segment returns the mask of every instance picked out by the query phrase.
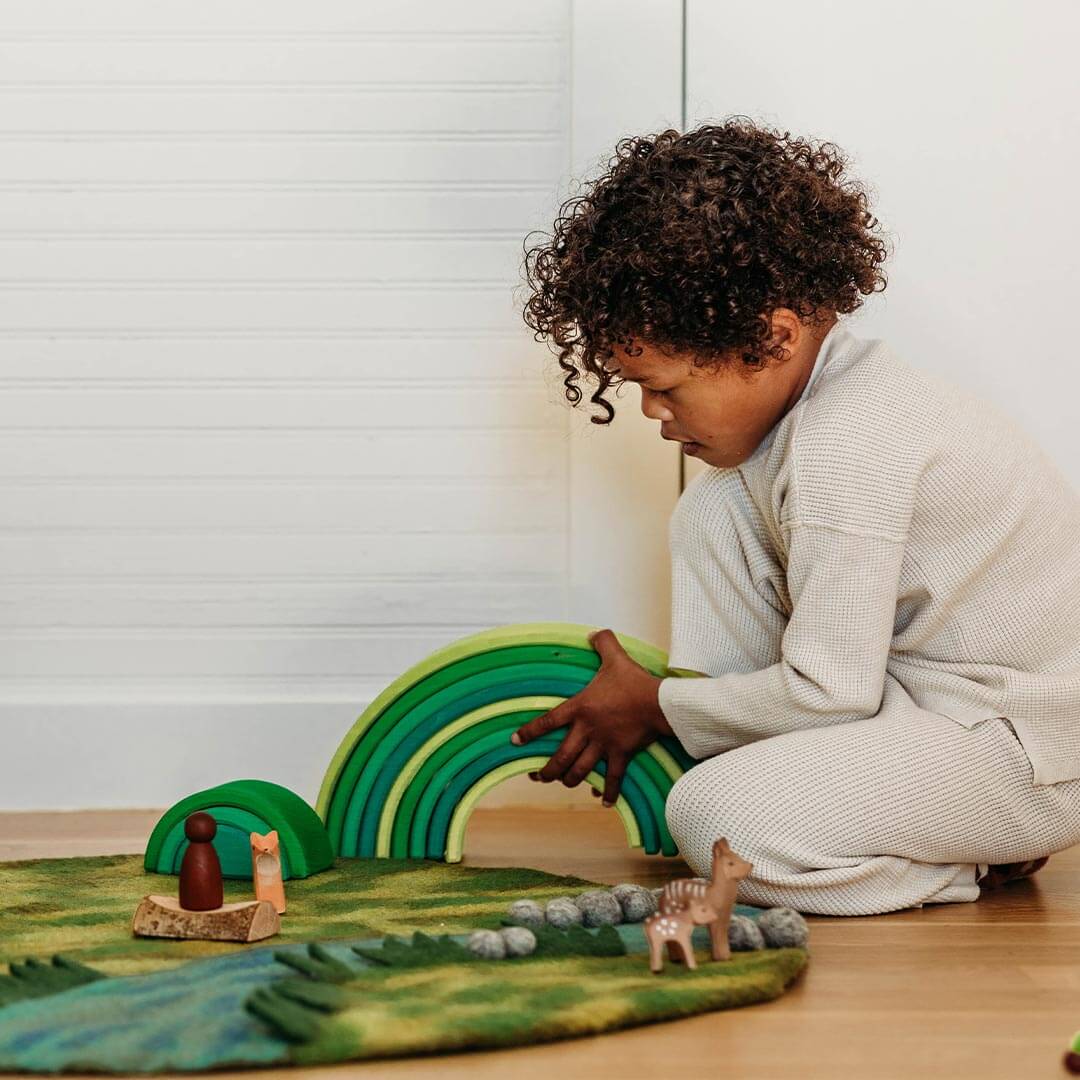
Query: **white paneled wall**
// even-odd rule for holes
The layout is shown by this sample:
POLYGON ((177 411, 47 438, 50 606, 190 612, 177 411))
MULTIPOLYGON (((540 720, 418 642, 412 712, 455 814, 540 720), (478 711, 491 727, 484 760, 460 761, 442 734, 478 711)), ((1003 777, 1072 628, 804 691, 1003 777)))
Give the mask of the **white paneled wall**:
POLYGON ((550 376, 552 356, 532 340, 515 301, 524 235, 547 227, 569 163, 570 2, 471 0, 466 3, 232 0, 0 2, 0 718, 4 726, 1 807, 165 804, 199 787, 247 774, 284 782, 312 799, 332 750, 360 709, 395 676, 442 644, 494 624, 568 617, 569 418, 550 376))
MULTIPOLYGON (((1075 420, 1080 380, 1070 334, 1061 335, 1062 314, 1074 311, 1080 234, 1078 107, 1080 93, 1075 44, 1080 33, 1080 6, 1072 0, 1037 0, 1023 5, 997 0, 974 5, 912 0, 902 5, 868 5, 857 0, 832 0, 827 6, 782 0, 740 5, 687 0, 687 111, 690 127, 740 112, 798 136, 836 142, 851 160, 851 173, 864 181, 896 251, 885 265, 890 284, 849 320, 857 337, 886 339, 910 364, 940 375, 998 405, 1038 440, 1076 487, 1080 488, 1080 431, 1075 420), (769 59, 759 46, 769 41, 769 59)), ((704 466, 688 461, 687 480, 704 466)))

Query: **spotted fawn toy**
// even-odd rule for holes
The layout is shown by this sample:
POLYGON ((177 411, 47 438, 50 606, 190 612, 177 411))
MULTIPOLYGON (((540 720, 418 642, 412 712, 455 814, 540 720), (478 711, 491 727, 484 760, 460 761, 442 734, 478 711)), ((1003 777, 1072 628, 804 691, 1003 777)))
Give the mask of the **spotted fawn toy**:
POLYGON ((728 930, 739 882, 749 875, 753 865, 733 852, 725 838, 719 838, 713 846, 712 879, 690 878, 674 880, 665 886, 659 900, 657 913, 646 920, 644 928, 649 947, 651 970, 655 973, 662 971, 664 946, 672 962, 684 961, 689 969, 697 968, 691 940, 693 928, 698 925, 709 926, 712 960, 725 960, 731 958, 728 930))

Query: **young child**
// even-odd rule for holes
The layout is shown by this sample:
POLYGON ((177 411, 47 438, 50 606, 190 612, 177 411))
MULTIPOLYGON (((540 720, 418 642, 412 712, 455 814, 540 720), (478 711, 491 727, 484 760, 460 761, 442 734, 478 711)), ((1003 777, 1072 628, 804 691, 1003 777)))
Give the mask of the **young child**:
POLYGON ((1037 870, 1049 855, 1080 841, 1080 500, 1050 459, 1002 413, 975 395, 905 362, 885 341, 854 336, 842 319, 887 280, 879 267, 887 255, 860 185, 843 177, 844 159, 833 143, 813 144, 737 119, 688 132, 622 140, 608 172, 563 207, 551 243, 528 252, 527 324, 556 343, 568 400, 580 402, 579 376, 598 381, 590 400, 614 416, 604 389, 627 380, 640 384, 642 412, 660 423, 660 434, 711 466, 688 484, 669 523, 673 594, 670 665, 704 676, 657 679, 629 658, 609 629, 593 635, 602 666, 586 689, 517 731, 515 743, 566 725, 567 737, 536 778, 575 786, 601 757, 608 764, 604 804, 614 802, 628 757, 663 733, 674 733, 698 763, 673 786, 665 809, 670 830, 695 873, 707 875, 712 842, 721 835, 755 867, 738 892, 742 902, 831 915, 860 915, 979 898, 980 889, 1037 870))

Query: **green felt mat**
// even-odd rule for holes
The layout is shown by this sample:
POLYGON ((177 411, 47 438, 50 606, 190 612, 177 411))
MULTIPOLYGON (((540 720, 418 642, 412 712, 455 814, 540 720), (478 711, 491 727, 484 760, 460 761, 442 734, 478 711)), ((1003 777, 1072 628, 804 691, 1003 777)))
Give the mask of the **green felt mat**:
MULTIPOLYGON (((593 882, 526 869, 478 869, 425 860, 336 859, 334 867, 309 878, 286 882, 288 910, 282 918, 282 931, 267 944, 336 939, 356 940, 386 934, 408 935, 417 930, 440 934, 496 925, 511 901, 525 896, 546 899, 593 887, 593 882)), ((149 972, 195 958, 224 955, 256 947, 225 943, 136 939, 130 934, 131 920, 139 900, 148 893, 176 895, 177 877, 144 872, 140 855, 0 862, 0 963, 28 956, 49 956, 59 952, 113 975, 149 972)), ((224 881, 224 902, 252 900, 251 881, 224 881)))
MULTIPOLYGON (((0 984, 0 1071, 187 1072, 236 1066, 305 1064, 530 1043, 576 1036, 779 997, 808 961, 803 949, 771 949, 735 954, 729 962, 711 962, 704 927, 695 932, 700 967, 693 973, 672 965, 660 976, 650 974, 640 924, 591 933, 532 957, 498 961, 462 959, 460 945, 472 928, 498 928, 511 900, 573 894, 594 883, 526 869, 479 869, 431 861, 338 859, 330 871, 287 884, 288 904, 281 935, 256 945, 135 939, 129 930, 138 899, 150 892, 170 893, 176 879, 145 873, 137 855, 0 864, 0 961, 15 962, 19 977, 0 977, 9 987, 29 974, 18 961, 61 954, 106 976, 89 982, 84 974, 41 965, 30 970, 42 995, 15 1000, 0 984), (417 930, 443 938, 427 950, 391 949, 382 935, 409 937, 417 930), (420 957, 412 966, 380 957, 420 957)), ((226 882, 226 901, 250 898, 250 883, 226 882)), ((736 910, 754 917, 760 910, 739 905, 736 910)))

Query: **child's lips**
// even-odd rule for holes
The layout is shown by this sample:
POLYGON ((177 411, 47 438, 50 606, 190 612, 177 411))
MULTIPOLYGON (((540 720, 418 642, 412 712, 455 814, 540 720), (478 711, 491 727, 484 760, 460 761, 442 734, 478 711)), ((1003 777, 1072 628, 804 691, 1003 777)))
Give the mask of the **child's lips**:
POLYGON ((681 452, 685 454, 694 454, 701 449, 701 444, 692 440, 686 440, 667 435, 662 433, 661 437, 667 441, 674 441, 680 443, 681 452))

